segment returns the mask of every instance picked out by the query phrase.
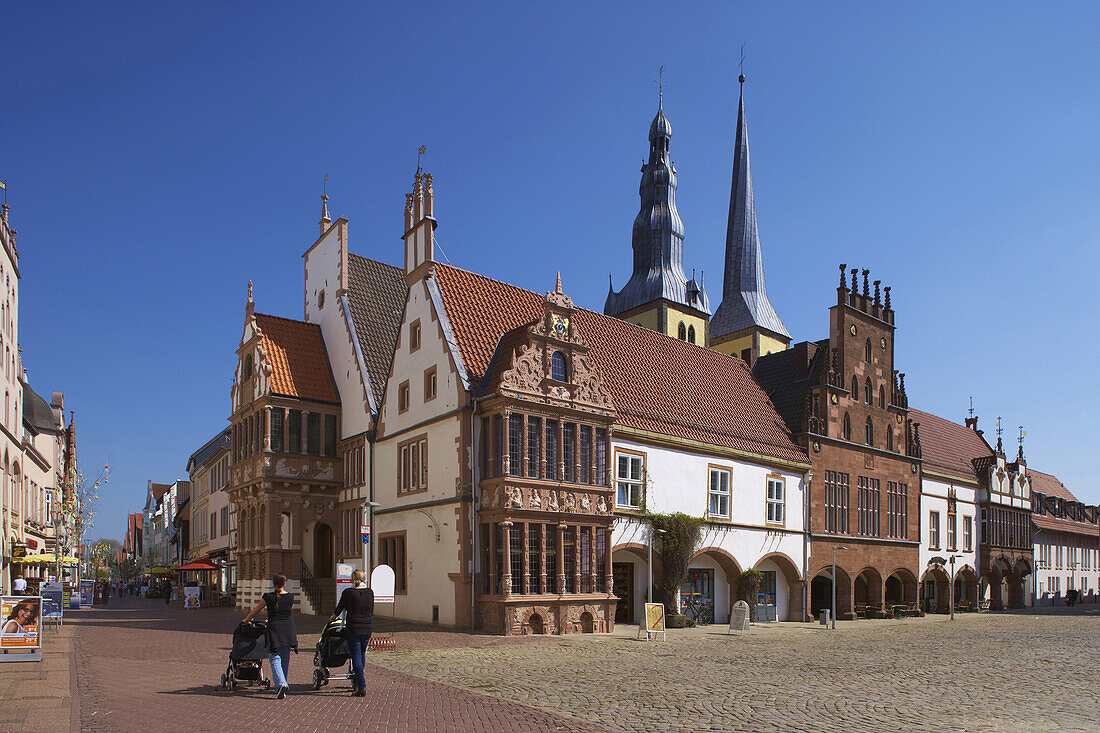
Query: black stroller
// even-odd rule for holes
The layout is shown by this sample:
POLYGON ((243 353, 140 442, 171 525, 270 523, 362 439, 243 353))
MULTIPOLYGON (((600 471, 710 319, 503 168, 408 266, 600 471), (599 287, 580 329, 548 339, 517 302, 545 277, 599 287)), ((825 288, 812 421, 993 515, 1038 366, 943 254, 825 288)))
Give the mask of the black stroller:
POLYGON ((262 661, 268 657, 266 624, 254 621, 250 623, 242 623, 237 626, 233 634, 232 647, 226 672, 221 675, 221 686, 227 690, 236 689, 238 683, 270 687, 271 681, 264 676, 262 661))
POLYGON ((339 618, 335 621, 330 622, 325 626, 317 643, 313 660, 315 668, 313 675, 313 687, 316 691, 323 685, 327 685, 330 679, 351 679, 353 675, 350 666, 350 657, 345 638, 345 627, 343 618, 339 618), (346 672, 333 675, 329 670, 342 667, 348 665, 346 672))

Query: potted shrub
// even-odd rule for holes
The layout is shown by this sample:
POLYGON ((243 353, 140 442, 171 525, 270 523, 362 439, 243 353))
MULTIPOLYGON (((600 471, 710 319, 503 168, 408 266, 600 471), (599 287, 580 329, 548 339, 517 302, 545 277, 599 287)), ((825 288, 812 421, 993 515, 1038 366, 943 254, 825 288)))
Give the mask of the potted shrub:
POLYGON ((763 579, 763 573, 755 569, 751 568, 741 573, 738 583, 738 599, 746 602, 749 606, 750 622, 754 624, 757 620, 757 603, 759 587, 763 579))
POLYGON ((688 620, 679 611, 679 591, 687 577, 688 566, 697 545, 705 520, 678 512, 669 514, 654 514, 646 512, 645 517, 653 527, 654 550, 661 559, 665 576, 655 588, 655 596, 663 601, 666 613, 666 627, 671 628, 683 628, 688 620))

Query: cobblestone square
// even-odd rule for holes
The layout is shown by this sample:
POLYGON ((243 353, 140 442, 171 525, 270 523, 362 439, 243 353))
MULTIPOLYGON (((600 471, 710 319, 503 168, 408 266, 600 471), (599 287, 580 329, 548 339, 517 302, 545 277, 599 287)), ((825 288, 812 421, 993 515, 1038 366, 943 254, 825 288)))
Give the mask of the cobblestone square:
POLYGON ((321 620, 299 617, 301 653, 291 659, 291 697, 276 702, 268 689, 221 690, 217 682, 225 666, 230 630, 242 614, 229 608, 186 611, 139 599, 73 614, 60 632, 50 631, 46 661, 39 667, 8 665, 0 669, 0 685, 5 691, 0 730, 136 731, 140 730, 515 731, 1083 731, 1100 730, 1092 684, 1100 671, 1100 609, 1094 607, 980 615, 842 623, 835 633, 811 624, 757 625, 749 636, 727 636, 724 627, 713 626, 669 632, 667 641, 636 641, 636 627, 619 627, 615 634, 508 638, 398 624, 398 650, 371 654, 367 699, 350 698, 346 681, 336 681, 316 693, 310 688, 312 649, 321 620))

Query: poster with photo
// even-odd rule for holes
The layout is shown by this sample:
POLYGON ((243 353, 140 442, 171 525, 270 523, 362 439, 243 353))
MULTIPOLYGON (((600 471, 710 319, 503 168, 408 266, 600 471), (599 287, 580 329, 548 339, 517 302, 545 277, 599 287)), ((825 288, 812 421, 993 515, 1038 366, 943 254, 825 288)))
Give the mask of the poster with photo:
POLYGON ((198 587, 188 586, 184 588, 184 609, 196 609, 200 608, 200 593, 201 589, 198 587))
POLYGON ((36 596, 1 596, 0 602, 0 649, 36 649, 41 647, 40 622, 42 599, 36 596))

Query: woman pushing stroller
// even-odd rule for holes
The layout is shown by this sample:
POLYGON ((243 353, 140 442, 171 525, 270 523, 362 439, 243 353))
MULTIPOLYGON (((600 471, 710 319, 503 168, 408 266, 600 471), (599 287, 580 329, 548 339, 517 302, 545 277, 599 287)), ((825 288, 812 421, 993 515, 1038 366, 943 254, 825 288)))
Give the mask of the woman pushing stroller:
POLYGON ((285 590, 286 578, 283 574, 275 574, 272 580, 275 591, 263 594, 262 598, 244 619, 242 623, 248 623, 266 608, 268 616, 267 633, 267 643, 273 679, 276 687, 277 699, 283 699, 289 690, 286 677, 289 665, 289 653, 292 647, 297 653, 297 645, 296 629, 292 614, 294 595, 285 590))
POLYGON ((341 612, 345 612, 345 638, 352 665, 353 677, 353 696, 365 697, 365 678, 364 674, 365 656, 372 630, 373 618, 374 595, 372 590, 365 586, 365 572, 357 569, 352 572, 353 587, 344 590, 332 615, 330 621, 335 621, 341 612))

